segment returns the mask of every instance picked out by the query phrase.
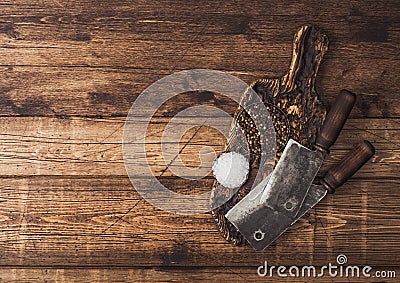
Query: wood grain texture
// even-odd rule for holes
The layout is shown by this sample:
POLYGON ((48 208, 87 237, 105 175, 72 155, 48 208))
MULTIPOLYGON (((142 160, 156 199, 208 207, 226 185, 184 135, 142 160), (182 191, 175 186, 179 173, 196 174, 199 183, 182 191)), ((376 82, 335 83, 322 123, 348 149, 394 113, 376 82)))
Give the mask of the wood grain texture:
MULTIPOLYGON (((185 270, 164 268, 142 269, 138 268, 134 269, 49 269, 44 268, 0 270, 0 279, 5 283, 13 282, 17 281, 23 283, 36 282, 36 281, 68 283, 72 281, 77 282, 77 281, 90 283, 97 282, 147 282, 151 283, 166 282, 228 282, 258 282, 266 280, 271 281, 302 283, 310 278, 294 278, 290 277, 284 278, 280 278, 275 274, 272 278, 268 277, 259 277, 256 272, 257 268, 239 268, 230 267, 228 268, 212 268, 184 269, 185 270)), ((396 282, 396 278, 378 278, 352 278, 350 282, 359 282, 361 283, 385 281, 382 282, 396 282)), ((371 271, 373 275, 376 270, 382 274, 382 271, 395 271, 397 275, 400 271, 391 267, 381 267, 371 271)), ((332 282, 333 278, 322 278, 317 281, 325 283, 332 282)), ((347 278, 338 278, 342 280, 347 278)))
MULTIPOLYGON (((2 282, 72 282, 108 282, 257 281, 256 268, 266 260, 276 265, 328 264, 340 253, 346 254, 351 264, 368 264, 382 270, 398 270, 400 249, 399 196, 397 190, 400 186, 400 104, 399 95, 400 6, 398 1, 263 1, 184 1, 172 0, 155 2, 122 0, 113 1, 75 0, 2 0, 0 5, 0 190, 0 277, 2 282), (255 253, 248 247, 233 247, 220 238, 212 218, 207 214, 187 217, 169 214, 156 209, 139 197, 127 178, 123 163, 121 145, 123 122, 135 98, 154 81, 179 70, 194 68, 209 68, 228 72, 249 83, 260 78, 282 76, 290 62, 293 35, 302 24, 311 24, 326 32, 331 44, 319 71, 316 89, 328 109, 341 88, 347 88, 358 95, 355 107, 321 174, 357 142, 365 138, 376 146, 376 156, 334 195, 325 199, 265 252, 255 253)), ((179 95, 156 113, 146 138, 149 161, 154 172, 166 186, 183 193, 196 193, 208 190, 214 181, 210 176, 200 181, 192 182, 174 177, 160 154, 160 132, 175 113, 189 106, 205 104, 214 105, 233 115, 237 105, 220 95, 201 93, 179 95)), ((221 134, 206 128, 200 129, 180 155, 187 165, 199 165, 199 149, 207 145, 221 152, 225 141, 221 134)), ((200 116, 180 142, 185 144, 201 124, 200 116)), ((397 282, 394 280, 373 278, 371 282, 397 282)), ((350 282, 367 282, 363 279, 350 282)))
MULTIPOLYGON (((58 118, 36 117, 24 117, 17 118, 1 117, 0 124, 3 130, 1 137, 0 167, 2 176, 61 175, 88 176, 92 175, 119 176, 126 175, 122 153, 122 132, 125 118, 102 119, 80 118, 62 119, 58 118)), ((400 126, 396 121, 377 119, 349 119, 338 140, 331 150, 331 155, 325 163, 331 165, 332 161, 342 157, 346 151, 351 149, 353 145, 363 139, 371 141, 377 149, 376 155, 370 164, 361 170, 358 175, 367 178, 395 178, 399 169, 400 138, 398 134, 400 126)), ((199 152, 205 146, 210 146, 218 153, 223 151, 225 139, 219 132, 205 128, 198 131, 193 135, 206 118, 201 117, 197 119, 190 119, 187 123, 190 129, 183 137, 181 141, 170 142, 172 144, 180 142, 181 147, 191 138, 190 143, 183 148, 180 155, 185 164, 197 167, 200 163, 199 152)), ((153 172, 157 177, 172 160, 164 158, 161 147, 161 140, 164 128, 173 131, 173 127, 168 126, 169 118, 159 118, 149 125, 147 138, 135 141, 141 143, 146 142, 147 155, 146 160, 137 158, 136 162, 139 166, 149 164, 153 172)), ((214 155, 205 155, 205 166, 210 169, 214 155)), ((180 165, 173 162, 168 166, 172 169, 179 169, 180 165)), ((167 170, 162 176, 172 176, 171 170, 167 170)), ((187 174, 181 177, 189 177, 187 174)))
MULTIPOLYGON (((0 218, 3 225, 1 259, 5 266, 62 266, 69 267, 112 266, 116 267, 133 266, 241 266, 253 267, 267 259, 278 264, 294 264, 298 262, 321 265, 341 252, 345 253, 354 264, 367 263, 378 266, 390 265, 395 267, 400 257, 396 248, 400 223, 398 216, 399 206, 399 195, 389 196, 385 193, 399 186, 399 181, 353 179, 340 188, 335 195, 329 195, 286 233, 268 250, 256 254, 251 247, 234 247, 221 238, 211 217, 205 214, 190 217, 175 215, 158 210, 142 199, 132 187, 127 177, 116 178, 102 177, 83 178, 35 176, 17 179, 12 177, 2 179, 7 186, 2 187, 0 218), (386 260, 390 254, 391 262, 386 260)), ((196 183, 164 177, 163 183, 181 193, 191 193, 198 190, 196 186, 210 186, 213 180, 209 179, 196 183)))

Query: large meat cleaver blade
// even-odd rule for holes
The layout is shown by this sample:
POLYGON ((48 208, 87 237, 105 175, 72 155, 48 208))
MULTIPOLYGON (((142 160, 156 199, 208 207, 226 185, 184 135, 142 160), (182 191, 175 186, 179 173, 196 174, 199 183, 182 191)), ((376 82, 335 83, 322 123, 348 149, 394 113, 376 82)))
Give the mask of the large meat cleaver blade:
POLYGON ((323 161, 324 157, 329 151, 330 146, 335 142, 355 102, 355 94, 342 89, 331 110, 326 117, 324 124, 317 136, 315 146, 317 150, 313 151, 303 146, 297 142, 291 139, 286 146, 284 151, 278 163, 270 176, 267 184, 263 191, 259 201, 249 203, 243 200, 237 203, 226 215, 227 219, 237 228, 255 250, 263 250, 277 238, 295 221, 310 187, 323 161))
POLYGON ((336 189, 342 185, 364 165, 375 153, 375 149, 371 143, 367 141, 363 141, 355 146, 338 164, 329 169, 324 178, 320 181, 320 185, 311 185, 304 201, 297 215, 295 220, 292 224, 300 218, 312 208, 321 200, 324 198, 327 192, 334 193, 336 189))

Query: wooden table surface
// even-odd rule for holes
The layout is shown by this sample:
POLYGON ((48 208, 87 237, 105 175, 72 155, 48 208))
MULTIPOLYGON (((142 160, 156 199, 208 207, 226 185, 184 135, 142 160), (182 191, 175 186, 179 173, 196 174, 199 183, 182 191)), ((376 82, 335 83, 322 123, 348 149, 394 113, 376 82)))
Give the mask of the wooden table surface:
MULTIPOLYGON (((275 265, 324 265, 335 262, 337 254, 345 254, 352 265, 370 265, 376 270, 395 270, 400 277, 400 86, 400 2, 396 0, 332 1, 180 1, 0 0, 0 178, 0 282, 143 281, 149 282, 222 281, 246 282, 258 280, 257 267, 266 261, 275 265), (142 199, 130 183, 125 170, 122 153, 122 131, 126 115, 136 97, 153 82, 176 71, 197 68, 220 70, 236 76, 248 83, 263 77, 279 77, 289 68, 293 34, 304 24, 312 24, 326 33, 330 41, 329 49, 320 69, 316 86, 322 100, 328 107, 343 87, 358 94, 356 105, 325 167, 338 160, 356 142, 366 138, 376 146, 376 156, 333 196, 328 196, 267 250, 257 253, 248 247, 234 247, 221 238, 209 213, 183 216, 161 211, 142 199)), ((148 159, 154 172, 165 185, 176 190, 208 191, 214 182, 211 176, 199 181, 189 181, 174 177, 160 158, 160 133, 148 136, 146 148, 153 153, 148 159)), ((158 112, 151 125, 153 130, 164 128, 174 110, 201 104, 217 106, 232 114, 237 106, 216 95, 182 95, 158 112)), ((199 164, 198 150, 206 144, 219 152, 223 150, 224 140, 222 135, 205 127, 195 127, 183 137, 181 157, 189 165, 199 164)), ((377 282, 396 282, 396 279, 369 278, 377 282)), ((286 282, 304 282, 310 279, 300 278, 286 282)), ((329 277, 322 280, 328 282, 335 280, 329 277)))

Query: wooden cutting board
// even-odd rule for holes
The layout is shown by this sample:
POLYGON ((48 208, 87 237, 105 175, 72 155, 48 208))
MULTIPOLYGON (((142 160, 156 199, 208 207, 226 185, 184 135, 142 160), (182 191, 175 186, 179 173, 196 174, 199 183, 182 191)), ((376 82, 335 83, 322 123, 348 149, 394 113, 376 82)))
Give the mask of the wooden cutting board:
MULTIPOLYGON (((308 147, 313 147, 317 132, 325 118, 326 110, 315 90, 315 81, 320 64, 328 48, 328 40, 326 35, 314 27, 306 25, 300 28, 294 37, 292 60, 288 72, 280 78, 264 78, 254 82, 250 85, 260 97, 268 110, 275 128, 277 147, 277 153, 274 163, 278 161, 289 137, 308 147)), ((257 173, 260 169, 260 136, 254 124, 250 123, 245 111, 239 107, 235 113, 235 119, 245 131, 250 150, 250 172, 248 181, 233 195, 230 190, 222 188, 215 190, 217 182, 213 185, 212 202, 216 201, 222 195, 230 197, 230 200, 223 205, 213 210, 212 214, 216 221, 218 229, 222 237, 236 245, 248 244, 247 242, 234 226, 223 216, 250 191, 254 182, 259 183, 259 175, 255 181, 257 173)), ((229 151, 231 140, 226 143, 226 150, 229 151)), ((264 178, 268 170, 263 170, 264 178)), ((241 99, 246 100, 245 94, 241 99)), ((262 164, 261 166, 266 166, 269 164, 262 164)))

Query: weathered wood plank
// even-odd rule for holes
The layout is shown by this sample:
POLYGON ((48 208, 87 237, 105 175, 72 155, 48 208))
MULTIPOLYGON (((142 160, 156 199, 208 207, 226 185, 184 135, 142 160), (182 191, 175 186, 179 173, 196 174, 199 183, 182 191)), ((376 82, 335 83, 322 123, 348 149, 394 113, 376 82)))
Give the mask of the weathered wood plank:
MULTIPOLYGON (((335 3, 334 9, 329 1, 326 5, 312 5, 305 1, 294 4, 289 4, 278 1, 270 1, 267 5, 263 5, 256 1, 241 1, 234 3, 227 2, 216 5, 214 1, 204 1, 200 4, 195 1, 173 1, 149 4, 141 1, 130 2, 124 1, 114 1, 113 4, 103 2, 100 6, 97 1, 76 1, 65 3, 67 1, 34 1, 30 2, 16 1, 14 5, 1 5, 4 12, 2 16, 9 22, 16 22, 20 24, 35 24, 39 25, 52 24, 72 24, 75 31, 77 26, 84 28, 83 24, 92 24, 85 28, 95 27, 113 30, 117 28, 132 32, 159 32, 168 33, 173 29, 189 31, 194 28, 201 28, 209 21, 218 23, 218 25, 210 25, 204 32, 231 34, 237 34, 245 31, 249 28, 248 24, 255 22, 266 26, 275 25, 292 25, 302 21, 302 23, 310 21, 315 22, 335 28, 335 22, 355 25, 359 23, 365 23, 364 28, 372 28, 366 24, 376 23, 387 23, 389 28, 393 28, 389 23, 397 23, 399 7, 395 1, 376 2, 372 1, 365 1, 361 3, 357 1, 348 1, 344 3, 335 3), (179 18, 175 15, 179 10, 179 18)), ((335 30, 340 30, 337 26, 335 30)))
POLYGON ((303 22, 316 23, 331 39, 330 49, 322 66, 317 86, 324 101, 332 101, 340 88, 346 87, 360 95, 354 117, 400 117, 400 109, 395 102, 399 89, 396 83, 398 72, 399 34, 398 6, 395 1, 383 3, 370 2, 361 4, 356 1, 334 5, 341 12, 333 12, 331 5, 283 4, 276 1, 264 6, 250 1, 242 3, 238 6, 224 2, 215 12, 215 5, 207 1, 203 6, 192 1, 176 7, 175 2, 163 3, 161 14, 159 4, 147 5, 122 1, 92 5, 92 1, 66 3, 51 1, 18 2, 14 5, 4 5, 3 21, 0 25, 0 64, 4 66, 0 88, 2 95, 0 102, 1 115, 44 116, 58 115, 93 116, 125 116, 133 100, 146 86, 175 70, 194 68, 208 68, 228 71, 238 75, 248 83, 263 76, 279 76, 288 69, 292 35, 303 22), (249 8, 238 12, 239 6, 249 8), (180 17, 175 17, 178 10, 180 17))
MULTIPOLYGON (((167 63, 178 63, 177 60, 183 56, 198 59, 207 55, 205 64, 221 63, 221 69, 225 69, 229 64, 236 63, 238 67, 248 67, 258 59, 267 59, 273 62, 285 62, 291 57, 290 51, 294 33, 299 26, 287 23, 262 27, 257 28, 259 39, 253 40, 243 32, 233 35, 225 32, 218 34, 205 32, 198 35, 192 46, 187 37, 195 33, 196 29, 187 31, 177 29, 182 33, 172 34, 148 33, 143 34, 139 31, 109 30, 102 28, 90 27, 90 23, 85 23, 87 40, 80 40, 81 33, 67 24, 42 25, 24 23, 20 24, 16 23, 19 38, 11 38, 6 32, 0 33, 2 55, 13 53, 13 57, 1 57, 1 65, 13 65, 32 66, 43 65, 48 67, 55 66, 110 66, 146 68, 152 62, 160 60, 159 64, 150 67, 156 69, 171 68, 167 63), (245 60, 244 62, 229 56, 233 54, 245 60), (132 55, 125 57, 127 64, 122 64, 124 55, 132 55), (79 51, 81 56, 75 57, 79 51), (116 63, 110 60, 116 58, 116 63), (28 53, 35 56, 28 57, 28 53), (69 59, 62 62, 62 58, 69 59), (188 46, 193 48, 187 51, 188 46), (62 52, 67 49, 69 53, 62 52), (145 61, 148 57, 151 61, 145 61)), ((342 58, 346 57, 352 61, 358 58, 371 59, 387 59, 398 60, 397 37, 399 32, 397 27, 393 29, 393 38, 375 42, 366 41, 355 38, 345 30, 345 26, 337 23, 342 28, 337 36, 343 37, 343 41, 333 42, 329 58, 342 58)), ((258 64, 251 67, 248 71, 273 71, 262 64, 258 64)), ((121 21, 120 28, 125 28, 126 24, 121 21)), ((181 25, 188 23, 182 19, 181 25)), ((180 64, 192 63, 184 61, 180 64)), ((259 22, 264 23, 264 19, 259 22)), ((356 28, 351 26, 346 28, 356 28)))
MULTIPOLYGON (((124 122, 123 118, 107 119, 76 118, 72 119, 22 117, 16 118, 1 117, 0 124, 2 129, 1 138, 0 169, 3 176, 17 175, 21 176, 32 175, 77 175, 81 176, 100 175, 126 175, 122 152, 122 133, 124 122)), ((395 178, 399 170, 400 162, 399 158, 400 152, 399 125, 397 120, 370 119, 356 119, 348 121, 340 137, 331 152, 331 157, 325 164, 330 165, 344 155, 347 150, 351 149, 352 145, 364 139, 370 140, 376 147, 377 151, 374 159, 356 175, 360 178, 395 178)), ((210 169, 214 157, 211 148, 218 154, 223 150, 224 138, 220 133, 205 127, 198 130, 206 118, 201 118, 186 121, 189 130, 184 134, 181 141, 172 140, 166 143, 168 148, 180 142, 179 148, 182 149, 180 156, 186 166, 196 167, 200 165, 199 152, 204 146, 210 146, 204 153, 204 166, 210 169)), ((170 170, 165 171, 167 165, 175 155, 165 160, 161 148, 161 138, 166 126, 167 132, 174 132, 174 124, 167 126, 169 118, 158 118, 153 120, 148 129, 145 148, 148 153, 146 159, 141 158, 133 159, 139 170, 148 163, 155 175, 172 176, 170 170)), ((175 161, 169 167, 173 169, 181 169, 181 165, 175 161)), ((140 137, 134 142, 139 144, 145 141, 140 137)), ((192 176, 185 173, 182 177, 192 176)), ((136 121, 140 125, 140 117, 136 121)))
MULTIPOLYGON (((24 0, 13 1, 9 0, 1 1, 1 5, 10 10, 17 9, 24 12, 43 12, 44 8, 62 11, 66 8, 78 8, 84 11, 100 11, 104 14, 108 14, 104 7, 114 7, 113 12, 133 11, 138 10, 143 12, 152 11, 165 11, 165 13, 159 13, 158 16, 167 16, 179 9, 183 12, 194 13, 193 8, 194 6, 199 13, 216 13, 212 10, 216 8, 214 1, 205 1, 201 4, 196 1, 185 1, 169 0, 149 5, 144 1, 136 1, 134 5, 129 5, 133 2, 126 0, 121 0, 115 1, 115 6, 105 2, 98 5, 89 5, 98 2, 93 0, 75 1, 57 1, 47 0, 43 1, 37 0, 32 1, 24 0), (187 3, 187 5, 176 5, 183 2, 187 3), (31 11, 35 7, 39 9, 31 11)), ((224 12, 236 14, 241 11, 238 7, 238 3, 243 3, 244 7, 249 8, 249 13, 256 15, 270 15, 265 12, 270 12, 271 15, 276 15, 289 16, 297 14, 302 15, 310 15, 310 12, 320 12, 319 15, 326 12, 326 16, 333 15, 346 15, 350 11, 354 12, 351 15, 356 16, 355 9, 360 9, 359 14, 369 14, 378 16, 387 15, 398 15, 394 12, 399 9, 397 2, 393 0, 382 2, 367 0, 362 3, 355 0, 338 3, 333 7, 327 3, 324 5, 310 5, 313 1, 303 1, 296 5, 292 3, 287 4, 279 1, 271 1, 271 5, 274 4, 275 9, 271 9, 270 5, 262 5, 255 0, 249 1, 227 2, 222 6, 219 6, 224 12), (293 11, 288 15, 280 13, 281 10, 293 11), (376 13, 370 10, 371 6, 376 9, 376 13), (335 11, 331 8, 338 9, 335 11), (258 5, 253 4, 258 3, 258 5)))
MULTIPOLYGON (((148 68, 142 69, 135 68, 122 70, 118 67, 96 68, 76 67, 72 68, 50 67, 2 67, 0 87, 0 104, 1 116, 104 116, 126 116, 133 102, 140 93, 154 82, 172 72, 166 70, 152 70, 150 64, 148 68)), ((389 60, 374 59, 367 62, 363 59, 349 60, 345 58, 329 59, 321 66, 321 76, 318 80, 317 86, 322 100, 326 103, 332 102, 341 88, 347 88, 358 94, 358 100, 352 114, 353 118, 366 117, 400 117, 400 110, 396 103, 396 95, 399 85, 391 83, 397 79, 397 74, 400 70, 389 60), (370 69, 371 64, 376 67, 370 69)), ((204 95, 202 96, 180 96, 176 106, 182 109, 198 104, 211 105, 232 112, 237 106, 222 95, 204 95)), ((234 66, 228 72, 249 83, 256 79, 266 76, 275 77, 284 73, 288 64, 279 59, 274 62, 269 58, 269 70, 248 72, 245 67, 234 66)), ((208 66, 202 64, 190 67, 212 68, 222 70, 220 65, 208 66)), ((162 111, 157 115, 170 115, 171 106, 162 111)), ((11 54, 5 54, 2 58, 12 57, 11 54)), ((125 60, 125 54, 119 60, 125 60)), ((60 57, 61 61, 67 60, 60 57)))
MULTIPOLYGON (((0 279, 5 283, 18 282, 22 283, 39 282, 57 282, 61 283, 78 282, 85 282, 89 283, 100 282, 147 282, 151 283, 162 282, 232 282, 259 282, 262 280, 285 282, 302 283, 315 278, 306 276, 301 278, 289 277, 279 277, 274 269, 273 277, 258 277, 257 272, 258 265, 252 268, 244 267, 237 268, 233 267, 181 269, 156 268, 146 269, 134 268, 136 269, 108 269, 110 268, 98 269, 93 268, 87 269, 67 269, 57 268, 53 269, 43 268, 26 268, 0 269, 0 279)), ((350 282, 358 282, 362 283, 371 282, 377 282, 377 280, 384 280, 384 282, 397 282, 393 275, 388 275, 388 271, 394 271, 397 276, 400 272, 400 268, 388 267, 380 267, 371 269, 371 278, 362 277, 358 278, 332 277, 326 271, 324 277, 318 278, 318 282, 325 283, 332 282, 332 280, 351 280, 350 282), (384 273, 386 278, 382 277, 384 273)))
MULTIPOLYGON (((351 180, 333 196, 329 195, 269 248, 264 252, 256 253, 249 247, 234 247, 221 238, 210 215, 181 216, 160 211, 141 199, 127 178, 61 178, 36 176, 28 178, 3 178, 0 193, 0 228, 3 232, 0 236, 1 266, 74 266, 78 267, 93 266, 185 266, 255 266, 266 259, 273 261, 277 264, 297 264, 301 262, 323 265, 331 258, 344 252, 353 264, 395 265, 399 260, 399 195, 392 192, 399 185, 399 181, 379 180, 351 180), (392 260, 390 264, 386 259, 389 255, 392 260)), ((196 182, 163 177, 163 183, 169 188, 181 193, 195 193, 211 186, 212 178, 196 182)))

